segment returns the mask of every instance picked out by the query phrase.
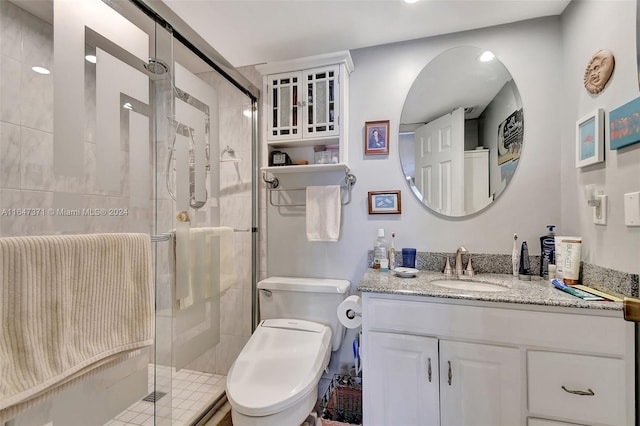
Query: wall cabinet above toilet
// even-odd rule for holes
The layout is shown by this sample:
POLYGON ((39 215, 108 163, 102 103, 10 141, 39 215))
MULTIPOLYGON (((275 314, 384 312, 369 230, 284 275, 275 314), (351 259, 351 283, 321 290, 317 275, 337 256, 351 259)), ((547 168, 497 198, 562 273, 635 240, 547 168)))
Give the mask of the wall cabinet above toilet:
POLYGON ((308 162, 308 165, 324 165, 347 164, 348 146, 347 142, 348 128, 348 80, 354 66, 348 51, 261 65, 255 68, 263 75, 262 126, 263 138, 266 142, 266 150, 263 150, 267 170, 271 171, 271 167, 287 167, 287 165, 272 164, 272 152, 281 151, 287 154, 287 160, 308 162), (314 146, 331 146, 326 155, 317 155, 314 146))

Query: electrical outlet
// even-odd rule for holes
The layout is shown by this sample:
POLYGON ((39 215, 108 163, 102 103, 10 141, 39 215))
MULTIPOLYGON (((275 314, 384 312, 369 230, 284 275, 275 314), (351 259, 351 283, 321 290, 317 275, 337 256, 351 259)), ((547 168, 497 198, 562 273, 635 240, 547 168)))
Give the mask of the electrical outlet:
POLYGON ((625 225, 630 226, 640 226, 640 192, 636 192, 632 193, 628 193, 624 194, 624 209, 625 225))

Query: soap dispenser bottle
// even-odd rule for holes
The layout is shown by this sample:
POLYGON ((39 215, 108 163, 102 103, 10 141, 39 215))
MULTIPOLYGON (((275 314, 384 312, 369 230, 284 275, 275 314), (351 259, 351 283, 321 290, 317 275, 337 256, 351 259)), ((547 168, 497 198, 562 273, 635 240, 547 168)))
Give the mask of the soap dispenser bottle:
POLYGON ((548 279, 548 264, 555 264, 555 238, 554 225, 547 225, 548 231, 546 235, 540 237, 541 256, 540 269, 540 275, 546 279, 548 279))

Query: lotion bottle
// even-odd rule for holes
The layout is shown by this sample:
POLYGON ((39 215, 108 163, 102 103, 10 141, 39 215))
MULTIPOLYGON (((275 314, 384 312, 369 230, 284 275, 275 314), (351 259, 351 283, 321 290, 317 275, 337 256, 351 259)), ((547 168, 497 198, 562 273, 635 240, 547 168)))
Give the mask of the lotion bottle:
POLYGON ((540 237, 541 254, 540 271, 540 275, 546 279, 549 277, 548 266, 550 264, 555 264, 555 238, 554 225, 547 225, 548 231, 546 235, 540 237))

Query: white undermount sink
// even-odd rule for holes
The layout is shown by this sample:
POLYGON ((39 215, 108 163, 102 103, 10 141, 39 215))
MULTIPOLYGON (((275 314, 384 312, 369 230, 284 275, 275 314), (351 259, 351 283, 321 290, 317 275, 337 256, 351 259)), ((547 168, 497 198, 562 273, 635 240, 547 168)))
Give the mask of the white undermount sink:
POLYGON ((460 290, 474 291, 487 292, 494 292, 505 291, 509 288, 498 284, 477 281, 454 279, 440 279, 429 282, 431 284, 436 285, 442 287, 460 290))

